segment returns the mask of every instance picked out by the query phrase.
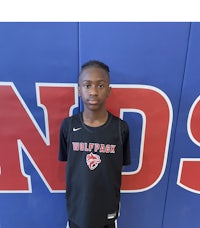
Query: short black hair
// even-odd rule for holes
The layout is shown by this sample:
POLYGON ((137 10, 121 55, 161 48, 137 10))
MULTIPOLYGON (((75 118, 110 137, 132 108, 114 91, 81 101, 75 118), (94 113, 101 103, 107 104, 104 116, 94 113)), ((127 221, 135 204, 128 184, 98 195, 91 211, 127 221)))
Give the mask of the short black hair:
POLYGON ((85 63, 81 66, 81 72, 85 69, 89 67, 95 67, 103 69, 109 74, 110 70, 108 66, 109 65, 107 65, 104 63, 100 61, 96 60, 91 60, 85 63))
POLYGON ((78 83, 79 85, 79 80, 81 75, 83 71, 84 70, 88 68, 93 67, 103 69, 106 73, 108 77, 108 78, 110 82, 110 76, 109 72, 110 72, 108 65, 107 65, 104 63, 100 61, 96 60, 91 60, 87 62, 86 62, 81 66, 81 70, 78 77, 78 83))

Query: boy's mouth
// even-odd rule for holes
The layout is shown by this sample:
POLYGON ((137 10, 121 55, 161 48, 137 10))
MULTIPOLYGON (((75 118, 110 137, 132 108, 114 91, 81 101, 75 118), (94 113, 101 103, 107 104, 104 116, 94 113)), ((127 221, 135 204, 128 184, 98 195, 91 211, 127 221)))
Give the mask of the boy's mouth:
POLYGON ((87 101, 91 104, 97 104, 98 102, 98 100, 96 99, 91 99, 87 101))

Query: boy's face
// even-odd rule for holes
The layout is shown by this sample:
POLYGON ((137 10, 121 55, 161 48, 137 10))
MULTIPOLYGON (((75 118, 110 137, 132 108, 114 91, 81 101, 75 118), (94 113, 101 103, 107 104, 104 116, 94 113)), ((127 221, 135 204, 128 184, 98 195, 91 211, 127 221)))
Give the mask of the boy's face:
POLYGON ((111 88, 109 86, 109 79, 108 75, 106 71, 100 68, 94 67, 89 67, 85 69, 84 69, 80 75, 79 78, 79 85, 78 90, 80 98, 81 97, 85 107, 86 108, 90 110, 98 110, 105 107, 105 101, 108 96, 109 96, 111 88))

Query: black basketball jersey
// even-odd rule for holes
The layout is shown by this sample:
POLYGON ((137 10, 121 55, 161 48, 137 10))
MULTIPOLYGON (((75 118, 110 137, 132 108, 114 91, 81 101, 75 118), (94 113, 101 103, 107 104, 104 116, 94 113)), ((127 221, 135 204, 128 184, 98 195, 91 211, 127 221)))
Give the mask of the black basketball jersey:
POLYGON ((103 125, 99 127, 92 127, 86 126, 83 122, 82 113, 64 119, 64 120, 61 126, 60 135, 60 141, 59 160, 63 161, 67 161, 67 192, 66 190, 67 203, 68 219, 74 222, 82 228, 96 228, 101 225, 112 223, 117 218, 119 205, 120 196, 121 176, 122 166, 130 164, 129 128, 126 122, 109 113, 107 122, 103 125))

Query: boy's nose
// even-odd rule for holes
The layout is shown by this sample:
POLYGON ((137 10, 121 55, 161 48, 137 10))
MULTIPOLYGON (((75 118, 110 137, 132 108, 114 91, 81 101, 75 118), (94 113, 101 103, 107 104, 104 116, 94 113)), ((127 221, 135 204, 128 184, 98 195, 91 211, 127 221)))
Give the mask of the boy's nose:
POLYGON ((90 92, 91 95, 96 95, 98 93, 97 90, 96 86, 92 86, 90 92))

